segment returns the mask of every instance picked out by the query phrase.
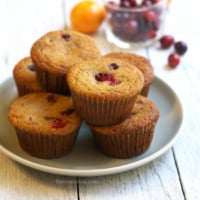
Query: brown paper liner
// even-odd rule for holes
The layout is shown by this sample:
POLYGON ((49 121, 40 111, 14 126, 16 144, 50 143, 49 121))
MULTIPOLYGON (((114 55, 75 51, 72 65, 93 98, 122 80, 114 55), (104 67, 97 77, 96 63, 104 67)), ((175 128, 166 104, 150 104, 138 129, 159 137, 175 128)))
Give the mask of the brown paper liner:
POLYGON ((145 85, 147 86, 144 86, 140 94, 141 95, 147 97, 150 89, 150 85, 145 85))
POLYGON ((35 134, 21 130, 22 129, 15 128, 16 131, 19 143, 22 149, 29 154, 36 157, 40 158, 51 159, 60 157, 65 155, 69 153, 72 149, 76 140, 78 129, 77 129, 73 132, 69 134, 61 135, 57 135, 39 134, 35 134))
POLYGON ((17 87, 18 94, 19 96, 23 96, 23 95, 35 92, 42 92, 43 91, 42 87, 37 89, 29 88, 27 86, 21 85, 18 84, 17 87))
POLYGON ((138 131, 131 132, 127 134, 118 134, 114 135, 114 134, 111 135, 107 134, 103 134, 92 131, 97 144, 101 152, 108 156, 116 158, 129 158, 137 156, 145 152, 149 147, 152 141, 155 125, 156 124, 154 124, 147 127, 136 130, 138 131))
POLYGON ((36 71, 36 76, 39 83, 41 84, 45 91, 50 92, 61 94, 68 95, 68 96, 70 95, 70 91, 66 81, 66 74, 58 75, 52 73, 47 71, 41 70, 37 68, 36 71))
POLYGON ((74 104, 76 111, 82 119, 83 120, 87 123, 92 125, 96 125, 100 126, 105 125, 112 125, 120 123, 128 117, 136 100, 136 97, 127 98, 121 99, 109 100, 108 98, 104 99, 100 99, 95 97, 82 95, 80 94, 76 94, 75 92, 71 91, 72 96, 74 104))

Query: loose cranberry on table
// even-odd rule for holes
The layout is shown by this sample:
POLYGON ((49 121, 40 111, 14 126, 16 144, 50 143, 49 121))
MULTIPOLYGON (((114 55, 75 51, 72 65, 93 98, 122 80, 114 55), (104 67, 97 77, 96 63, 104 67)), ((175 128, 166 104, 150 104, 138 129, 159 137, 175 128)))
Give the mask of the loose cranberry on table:
POLYGON ((169 55, 168 59, 168 63, 171 68, 176 68, 180 62, 180 56, 178 54, 174 53, 173 53, 169 55))
POLYGON ((175 42, 174 37, 170 35, 165 35, 161 37, 159 41, 160 41, 161 48, 163 49, 167 49, 171 46, 173 45, 174 47, 175 52, 170 54, 168 57, 168 63, 171 68, 175 68, 179 65, 180 61, 182 55, 186 53, 187 49, 187 44, 185 42, 181 41, 175 42))
POLYGON ((160 40, 160 44, 162 49, 166 49, 173 45, 174 43, 174 37, 170 35, 165 35, 161 37, 160 40))
POLYGON ((187 50, 187 44, 186 43, 182 41, 177 41, 179 42, 176 42, 174 46, 175 46, 175 50, 177 54, 178 53, 180 55, 186 54, 185 53, 187 50))

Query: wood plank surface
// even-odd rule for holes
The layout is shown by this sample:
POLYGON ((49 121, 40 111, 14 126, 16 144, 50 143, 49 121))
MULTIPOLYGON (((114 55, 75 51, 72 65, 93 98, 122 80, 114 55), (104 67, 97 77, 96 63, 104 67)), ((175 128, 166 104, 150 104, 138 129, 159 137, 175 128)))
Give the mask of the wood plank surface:
MULTIPOLYGON (((0 49, 0 75, 2 79, 2 76, 6 78, 7 74, 11 74, 14 66, 18 61, 24 57, 29 55, 30 49, 33 42, 47 32, 52 30, 59 29, 64 27, 63 12, 63 0, 36 0, 32 1, 20 0, 0 0, 0 22, 1 26, 0 49)), ((36 200, 34 199, 42 200, 53 199, 57 200, 64 199, 68 199, 72 200, 77 199, 77 190, 76 177, 65 177, 62 180, 62 176, 53 175, 37 171, 18 164, 7 157, 0 152, 0 161, 1 165, 0 176, 0 199, 3 200, 36 200)))
POLYGON ((174 0, 170 9, 166 25, 166 30, 174 35, 177 41, 182 40, 188 44, 188 51, 181 59, 181 63, 176 70, 171 70, 165 66, 165 63, 169 54, 173 52, 173 48, 166 51, 161 51, 156 48, 151 48, 149 54, 154 65, 156 73, 166 81, 178 94, 182 102, 184 110, 184 121, 182 133, 174 146, 174 152, 180 177, 180 181, 182 182, 183 191, 186 199, 191 200, 196 200, 200 199, 199 189, 200 177, 200 143, 199 145, 200 137, 199 131, 200 117, 200 108, 199 104, 200 94, 199 90, 200 80, 199 55, 198 55, 200 28, 196 23, 195 19, 199 19, 200 14, 194 0, 189 2, 183 1, 176 1, 174 0), (186 9, 190 14, 186 16, 185 13, 186 9), (163 59, 163 63, 159 62, 163 59))
POLYGON ((34 199, 41 200, 57 200, 66 199, 73 200, 77 199, 77 186, 75 177, 64 177, 56 175, 53 175, 31 169, 15 162, 10 159, 4 155, 0 152, 1 169, 0 172, 0 199, 3 200, 36 200, 34 199))
MULTIPOLYGON (((200 28, 194 24, 196 19, 199 19, 200 14, 194 0, 188 1, 173 0, 168 13, 165 32, 175 35, 175 38, 185 40, 189 45, 189 49, 186 55, 182 56, 181 63, 177 69, 173 70, 169 69, 166 65, 167 61, 167 57, 173 50, 172 48, 165 51, 160 50, 159 45, 134 52, 149 57, 155 69, 155 73, 169 84, 177 93, 181 99, 183 104, 185 117, 183 128, 180 135, 173 148, 157 159, 141 167, 125 172, 119 174, 97 177, 73 177, 54 175, 34 170, 17 163, 0 152, 0 161, 1 165, 0 176, 0 199, 7 200, 58 199, 99 200, 116 199, 123 200, 127 199, 148 200, 196 200, 200 199, 199 189, 200 177, 200 147, 199 143, 200 139, 200 130, 199 126, 200 122, 200 109, 199 105, 200 95, 199 91, 200 79, 199 57, 198 53, 199 47, 199 42, 200 28), (186 10, 191 14, 185 15, 186 10)), ((49 31, 64 28, 68 23, 67 17, 71 7, 77 0, 73 1, 65 0, 34 0, 30 1, 24 0, 0 0, 0 22, 1 26, 0 41, 0 77, 1 83, 11 73, 15 64, 22 58, 29 55, 30 49, 33 42, 45 33, 49 31)), ((106 42, 103 27, 101 31, 93 36, 103 53, 120 50, 106 42)))
POLYGON ((149 164, 139 168, 130 171, 115 175, 109 176, 98 177, 90 178, 83 178, 79 179, 79 185, 80 199, 84 199, 88 200, 92 199, 105 200, 115 199, 119 200, 132 199, 142 200, 146 199, 161 200, 170 199, 183 200, 184 198, 176 169, 174 165, 173 156, 171 151, 160 158, 154 161, 149 164))

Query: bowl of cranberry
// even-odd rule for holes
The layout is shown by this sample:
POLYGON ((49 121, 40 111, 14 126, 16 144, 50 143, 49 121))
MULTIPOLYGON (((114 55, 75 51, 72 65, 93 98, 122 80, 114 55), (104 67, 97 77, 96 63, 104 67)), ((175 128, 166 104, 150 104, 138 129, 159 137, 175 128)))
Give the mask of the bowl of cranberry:
POLYGON ((106 16, 105 29, 106 37, 109 42, 112 43, 121 48, 125 48, 129 49, 134 48, 139 48, 152 45, 163 33, 164 24, 167 7, 167 0, 139 0, 141 1, 135 0, 105 0, 105 7, 107 12, 106 16))

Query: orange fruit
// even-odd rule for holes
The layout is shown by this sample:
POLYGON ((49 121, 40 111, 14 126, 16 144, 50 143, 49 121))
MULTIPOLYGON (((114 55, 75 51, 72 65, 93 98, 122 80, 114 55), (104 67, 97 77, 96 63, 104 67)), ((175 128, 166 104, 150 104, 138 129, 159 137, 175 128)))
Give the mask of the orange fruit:
POLYGON ((168 0, 168 4, 171 4, 171 0, 168 0))
POLYGON ((72 28, 76 30, 77 31, 84 33, 89 34, 96 32, 102 23, 105 17, 105 8, 101 4, 91 0, 86 0, 78 3, 73 7, 70 13, 70 19, 72 28))

